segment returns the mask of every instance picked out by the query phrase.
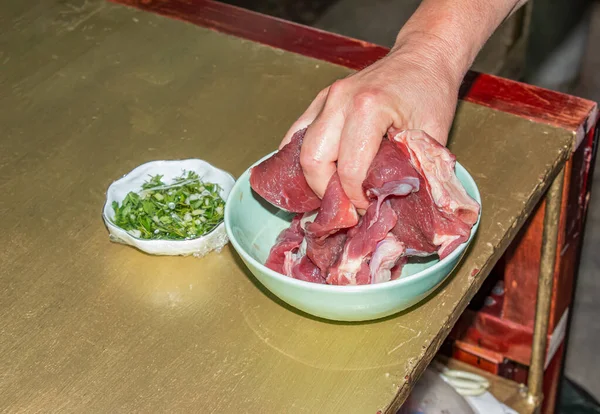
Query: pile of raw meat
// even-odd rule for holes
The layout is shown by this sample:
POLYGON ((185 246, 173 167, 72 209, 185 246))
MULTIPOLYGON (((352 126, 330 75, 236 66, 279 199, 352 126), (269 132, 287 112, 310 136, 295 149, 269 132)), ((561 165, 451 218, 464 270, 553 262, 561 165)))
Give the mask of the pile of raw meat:
POLYGON ((477 222, 480 206, 466 192, 454 173, 455 158, 446 148, 421 131, 411 130, 384 139, 363 183, 363 189, 371 202, 364 215, 360 216, 344 191, 337 173, 332 176, 322 200, 311 190, 304 177, 300 163, 300 152, 305 130, 301 130, 294 135, 291 142, 274 155, 252 169, 250 180, 252 189, 265 199, 280 208, 296 214, 290 226, 280 234, 265 264, 269 268, 289 277, 311 282, 338 285, 359 285, 385 282, 398 278, 409 257, 437 255, 444 258, 469 238, 471 228, 477 222))

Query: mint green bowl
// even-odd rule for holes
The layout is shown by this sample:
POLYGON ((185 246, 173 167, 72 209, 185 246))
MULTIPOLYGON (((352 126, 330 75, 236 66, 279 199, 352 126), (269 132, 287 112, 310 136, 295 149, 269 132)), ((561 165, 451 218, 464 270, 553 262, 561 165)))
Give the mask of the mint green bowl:
MULTIPOLYGON (((357 286, 337 286, 316 284, 286 277, 268 268, 263 265, 279 233, 290 224, 292 215, 272 206, 251 190, 248 168, 237 181, 228 197, 225 210, 225 227, 231 243, 253 275, 272 293, 290 305, 309 314, 326 319, 341 321, 362 321, 376 319, 392 315, 408 308, 423 300, 436 289, 453 270, 461 259, 478 228, 479 220, 472 229, 469 240, 461 245, 441 261, 435 256, 425 262, 407 264, 398 280, 378 284, 357 286)), ((457 162, 456 167, 457 176, 465 187, 469 195, 481 204, 480 194, 474 181, 467 171, 457 162)), ((269 154, 254 165, 273 155, 269 154)))

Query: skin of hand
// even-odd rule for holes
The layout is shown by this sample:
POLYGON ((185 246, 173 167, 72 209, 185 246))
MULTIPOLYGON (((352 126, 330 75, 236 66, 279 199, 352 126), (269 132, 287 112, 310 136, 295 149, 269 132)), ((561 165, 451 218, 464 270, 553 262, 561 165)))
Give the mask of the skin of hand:
POLYGON ((308 126, 301 151, 301 164, 308 183, 318 196, 322 197, 331 176, 337 169, 343 188, 357 208, 364 209, 369 205, 362 189, 362 182, 385 134, 390 130, 421 129, 445 145, 455 112, 460 84, 477 53, 498 25, 522 4, 525 0, 424 0, 400 32, 395 45, 387 56, 364 69, 334 83, 320 92, 304 113, 291 127, 281 143, 280 148, 289 142, 293 133, 308 126))

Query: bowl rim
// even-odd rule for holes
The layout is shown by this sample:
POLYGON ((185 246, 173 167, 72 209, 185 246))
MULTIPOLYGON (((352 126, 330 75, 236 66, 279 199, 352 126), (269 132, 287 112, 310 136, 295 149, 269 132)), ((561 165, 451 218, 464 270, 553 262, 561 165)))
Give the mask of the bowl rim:
POLYGON ((145 239, 134 236, 126 230, 118 226, 107 216, 105 212, 109 206, 108 194, 113 186, 124 180, 137 171, 156 163, 174 164, 191 161, 200 161, 206 164, 209 168, 217 171, 223 174, 232 180, 233 184, 225 200, 225 208, 227 205, 227 199, 237 183, 235 177, 230 173, 213 165, 207 161, 197 158, 188 158, 184 159, 152 160, 139 165, 130 171, 110 183, 105 190, 105 202, 102 208, 102 215, 104 223, 110 228, 124 232, 127 236, 136 241, 136 243, 147 244, 157 243, 158 242, 168 244, 182 244, 202 241, 205 238, 209 236, 219 229, 223 227, 225 221, 224 217, 212 230, 196 238, 179 240, 157 239, 145 239))
MULTIPOLYGON (((435 271, 454 259, 459 259, 453 269, 460 263, 460 258, 464 253, 476 234, 481 220, 482 207, 481 198, 478 186, 466 168, 456 160, 455 169, 461 170, 465 174, 466 180, 472 184, 475 190, 474 199, 479 203, 480 207, 478 218, 476 222, 473 226, 468 240, 460 245, 452 252, 447 256, 431 266, 416 273, 383 283, 363 285, 337 285, 321 284, 295 279, 281 274, 265 266, 245 251, 238 242, 230 226, 230 203, 226 203, 224 217, 225 227, 230 241, 233 245, 236 251, 247 261, 271 277, 289 285, 325 292, 345 292, 352 293, 385 290, 402 285, 406 285, 417 282, 435 272, 435 271)), ((244 171, 240 176, 231 190, 230 195, 234 194, 240 188, 244 181, 249 181, 249 175, 252 168, 276 153, 278 151, 273 152, 261 158, 244 171)), ((451 272, 443 278, 446 278, 451 272)))

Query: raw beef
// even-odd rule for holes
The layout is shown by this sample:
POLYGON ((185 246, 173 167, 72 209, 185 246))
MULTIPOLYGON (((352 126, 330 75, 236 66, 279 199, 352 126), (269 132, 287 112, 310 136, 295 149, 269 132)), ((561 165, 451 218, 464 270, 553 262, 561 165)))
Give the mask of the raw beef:
POLYGON ((387 235, 396 224, 397 216, 390 206, 388 202, 384 202, 378 212, 376 203, 371 204, 357 226, 350 231, 341 255, 338 261, 329 271, 327 278, 327 283, 339 285, 344 285, 367 284, 371 282, 371 274, 368 261, 380 242, 385 239, 387 235))
POLYGON ((369 266, 372 284, 384 282, 392 280, 392 269, 395 269, 395 278, 399 277, 404 262, 405 244, 400 242, 390 231, 383 240, 378 243, 370 261, 369 266))
POLYGON ((480 206, 467 193, 454 173, 455 157, 444 147, 421 131, 406 131, 384 138, 363 182, 363 189, 371 202, 364 216, 360 218, 343 189, 337 172, 331 177, 322 201, 311 191, 302 174, 299 157, 304 131, 296 132, 291 142, 278 153, 254 168, 251 175, 252 188, 273 204, 288 211, 306 213, 294 217, 290 227, 282 232, 272 249, 266 264, 270 268, 290 277, 311 282, 344 285, 353 285, 382 283, 399 278, 403 267, 412 257, 436 254, 443 259, 468 239, 472 227, 478 219, 480 206))
POLYGON ((283 230, 278 237, 274 246, 272 247, 265 266, 281 274, 301 280, 317 283, 325 283, 325 279, 322 275, 321 271, 306 254, 305 247, 306 242, 305 237, 305 233, 301 225, 302 214, 298 214, 293 219, 289 228, 283 230))
POLYGON ((410 155, 411 161, 425 179, 435 206, 450 215, 455 215, 465 223, 471 226, 475 224, 478 218, 480 207, 477 202, 468 195, 454 172, 456 159, 453 154, 424 132, 419 130, 407 130, 396 134, 393 139, 410 155))
POLYGON ((250 183, 253 190, 272 204, 286 211, 298 213, 308 212, 319 208, 321 201, 307 183, 300 164, 300 151, 306 128, 295 133, 290 142, 274 155, 260 164, 252 168, 250 175, 250 183))
POLYGON ((281 232, 272 248, 265 264, 265 266, 279 273, 290 275, 285 271, 286 263, 286 254, 287 256, 287 267, 290 268, 290 259, 291 255, 298 251, 304 239, 304 232, 300 226, 302 215, 296 215, 293 220, 289 228, 285 229, 281 232))
POLYGON ((330 235, 341 229, 353 227, 358 223, 358 213, 343 189, 337 172, 332 175, 327 187, 319 210, 314 222, 306 224, 306 229, 307 233, 311 233, 314 237, 322 237, 330 235))
POLYGON ((403 153, 391 142, 386 139, 382 141, 380 148, 373 161, 369 169, 363 185, 367 197, 378 199, 380 203, 385 198, 391 195, 403 196, 419 190, 420 180, 420 175, 410 163, 407 155, 403 153))
POLYGON ((325 280, 322 276, 320 269, 310 260, 308 256, 303 256, 292 269, 292 273, 291 277, 293 278, 310 282, 324 284, 325 280))
POLYGON ((312 262, 326 275, 329 269, 337 260, 343 249, 347 239, 346 231, 340 231, 332 235, 320 238, 314 238, 308 232, 306 235, 307 248, 306 253, 312 262))
POLYGON ((354 227, 358 222, 359 217, 354 206, 343 190, 341 184, 337 171, 331 178, 323 198, 322 203, 314 222, 308 222, 305 227, 305 231, 307 244, 307 255, 319 268, 324 275, 335 262, 342 250, 346 240, 346 233, 344 229, 354 227))
POLYGON ((468 239, 471 227, 454 216, 448 215, 437 209, 427 191, 420 191, 404 197, 392 197, 390 201, 392 207, 398 216, 398 223, 392 231, 396 238, 403 241, 408 255, 415 256, 426 256, 437 252, 441 259, 445 257, 459 245, 468 239))

